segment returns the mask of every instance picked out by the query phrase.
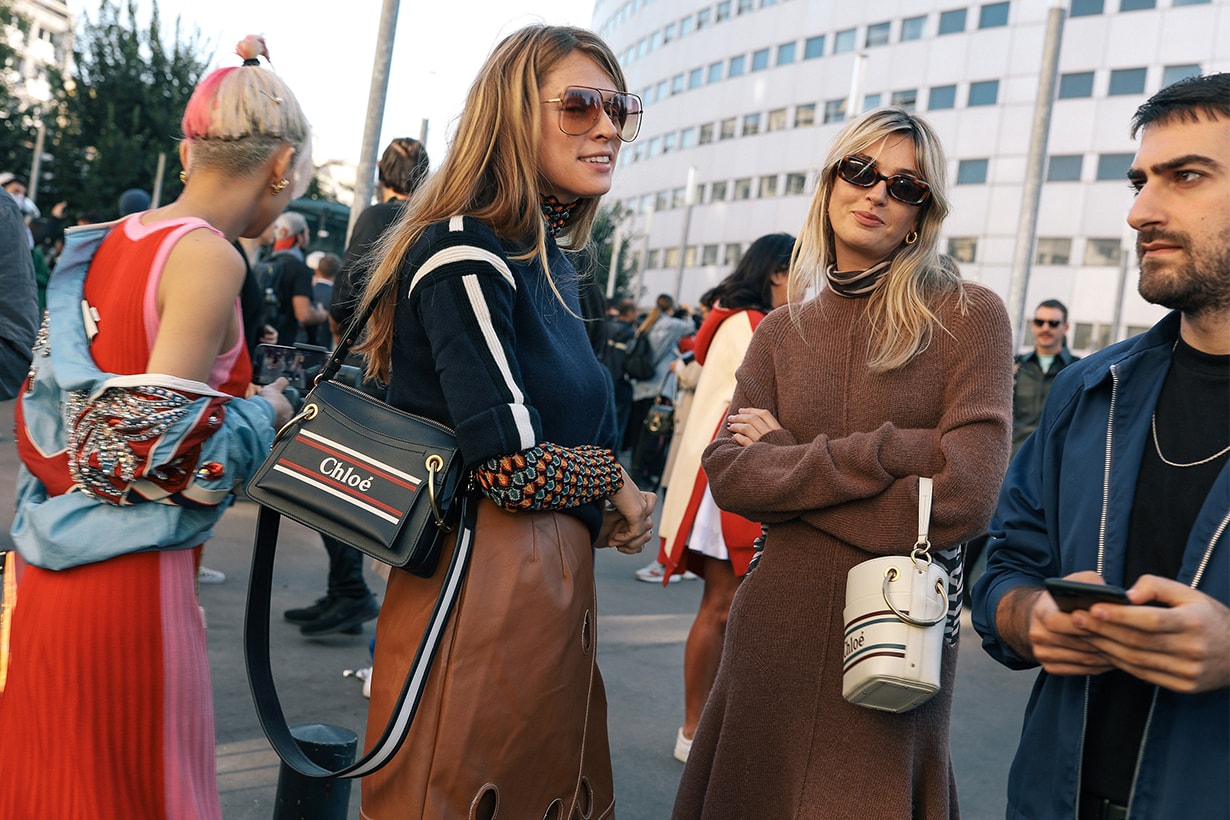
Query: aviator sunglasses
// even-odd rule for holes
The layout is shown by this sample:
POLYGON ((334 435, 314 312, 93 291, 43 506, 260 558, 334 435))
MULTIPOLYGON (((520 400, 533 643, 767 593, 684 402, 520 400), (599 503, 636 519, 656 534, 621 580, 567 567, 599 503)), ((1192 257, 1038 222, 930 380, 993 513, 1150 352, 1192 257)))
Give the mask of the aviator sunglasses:
POLYGON ((1048 326, 1053 329, 1057 328, 1062 324, 1062 320, 1051 320, 1036 318, 1032 320, 1034 327, 1041 328, 1044 326, 1048 326))
POLYGON ((541 101, 559 105, 559 129, 569 136, 581 136, 587 134, 598 123, 600 114, 604 111, 616 128, 620 139, 625 142, 632 142, 639 132, 642 110, 641 97, 630 93, 579 86, 567 86, 560 97, 541 101))
POLYGON ((853 185, 864 188, 872 188, 882 180, 886 182, 888 194, 900 202, 914 206, 919 206, 926 202, 930 196, 930 188, 927 183, 912 176, 901 174, 886 176, 880 173, 874 161, 854 156, 846 156, 837 164, 837 172, 841 179, 853 185))

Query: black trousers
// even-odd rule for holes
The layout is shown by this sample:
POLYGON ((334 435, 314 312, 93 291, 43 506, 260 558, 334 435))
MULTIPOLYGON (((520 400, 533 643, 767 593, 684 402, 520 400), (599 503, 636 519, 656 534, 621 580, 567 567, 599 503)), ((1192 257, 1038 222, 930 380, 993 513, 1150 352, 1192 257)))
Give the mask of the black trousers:
POLYGON ((322 540, 329 557, 329 570, 327 584, 327 596, 335 599, 339 598, 362 599, 371 594, 363 575, 363 567, 364 555, 360 551, 322 533, 322 540))

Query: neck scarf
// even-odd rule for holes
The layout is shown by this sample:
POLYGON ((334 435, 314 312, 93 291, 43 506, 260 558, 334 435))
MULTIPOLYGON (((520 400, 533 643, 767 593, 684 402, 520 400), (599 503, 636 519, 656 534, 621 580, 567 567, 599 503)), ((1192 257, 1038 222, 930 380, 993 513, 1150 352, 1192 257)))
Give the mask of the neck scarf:
POLYGON ((579 203, 580 199, 567 203, 562 203, 553 195, 541 195, 541 209, 546 222, 549 235, 554 238, 562 231, 571 214, 571 210, 579 203))
POLYGON ((831 288, 834 292, 842 296, 852 298, 872 293, 883 279, 892 261, 890 257, 864 270, 840 272, 835 269, 835 265, 829 266, 826 270, 826 277, 831 288))

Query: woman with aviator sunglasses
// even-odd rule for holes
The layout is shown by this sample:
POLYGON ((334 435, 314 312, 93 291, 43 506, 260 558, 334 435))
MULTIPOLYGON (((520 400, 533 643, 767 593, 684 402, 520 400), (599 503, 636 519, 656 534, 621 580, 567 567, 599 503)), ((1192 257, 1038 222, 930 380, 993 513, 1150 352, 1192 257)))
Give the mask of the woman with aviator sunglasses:
MULTIPOLYGON (((609 48, 594 33, 574 28, 532 26, 513 33, 496 47, 471 88, 449 154, 436 174, 422 186, 377 247, 378 262, 359 307, 375 306, 362 345, 369 375, 388 382, 388 403, 452 427, 479 496, 472 560, 405 743, 387 767, 363 779, 364 818, 609 817, 614 803, 604 690, 597 666, 593 546, 637 553, 650 538, 655 495, 640 492, 612 454, 616 431, 609 379, 592 352, 580 314, 577 275, 559 248, 585 245, 601 196, 607 192, 622 142, 636 137, 641 110, 609 48)), ((378 623, 369 715, 369 741, 382 732, 435 604, 443 573, 426 579, 393 569, 378 623)), ((450 539, 439 564, 449 562, 450 539)))
POLYGON ((900 109, 877 109, 849 123, 832 144, 789 270, 790 309, 772 313, 759 325, 743 361, 725 427, 702 460, 718 507, 766 524, 761 555, 736 594, 730 614, 722 663, 697 730, 675 804, 674 818, 837 817, 947 818, 959 815, 947 739, 956 662, 961 542, 980 533, 988 522, 1007 462, 1011 415, 1011 342, 1006 310, 990 289, 962 281, 953 267, 942 264, 936 247, 948 205, 945 182, 946 160, 936 135, 924 120, 900 109), (918 476, 933 477, 932 554, 953 577, 940 692, 913 711, 895 715, 853 705, 842 699, 844 602, 847 573, 854 565, 883 554, 909 554, 917 538, 918 476), (795 301, 813 286, 818 293, 807 302, 795 301))

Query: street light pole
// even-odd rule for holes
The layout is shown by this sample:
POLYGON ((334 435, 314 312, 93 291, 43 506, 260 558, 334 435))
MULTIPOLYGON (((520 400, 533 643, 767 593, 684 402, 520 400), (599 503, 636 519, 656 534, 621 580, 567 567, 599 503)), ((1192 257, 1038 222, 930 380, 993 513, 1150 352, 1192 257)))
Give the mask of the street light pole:
POLYGON ((691 213, 695 198, 696 166, 690 166, 688 170, 684 198, 684 213, 679 252, 679 262, 673 295, 676 302, 680 301, 683 274, 686 262, 686 252, 691 213))
POLYGON ((644 289, 644 277, 648 260, 650 237, 655 206, 655 202, 651 199, 648 203, 645 212, 644 232, 635 292, 631 295, 638 303, 644 289))
POLYGON ((377 145, 382 125, 400 0, 383 0, 372 71, 364 133, 356 179, 355 192, 347 230, 346 243, 360 214, 371 203, 375 173, 377 145))

